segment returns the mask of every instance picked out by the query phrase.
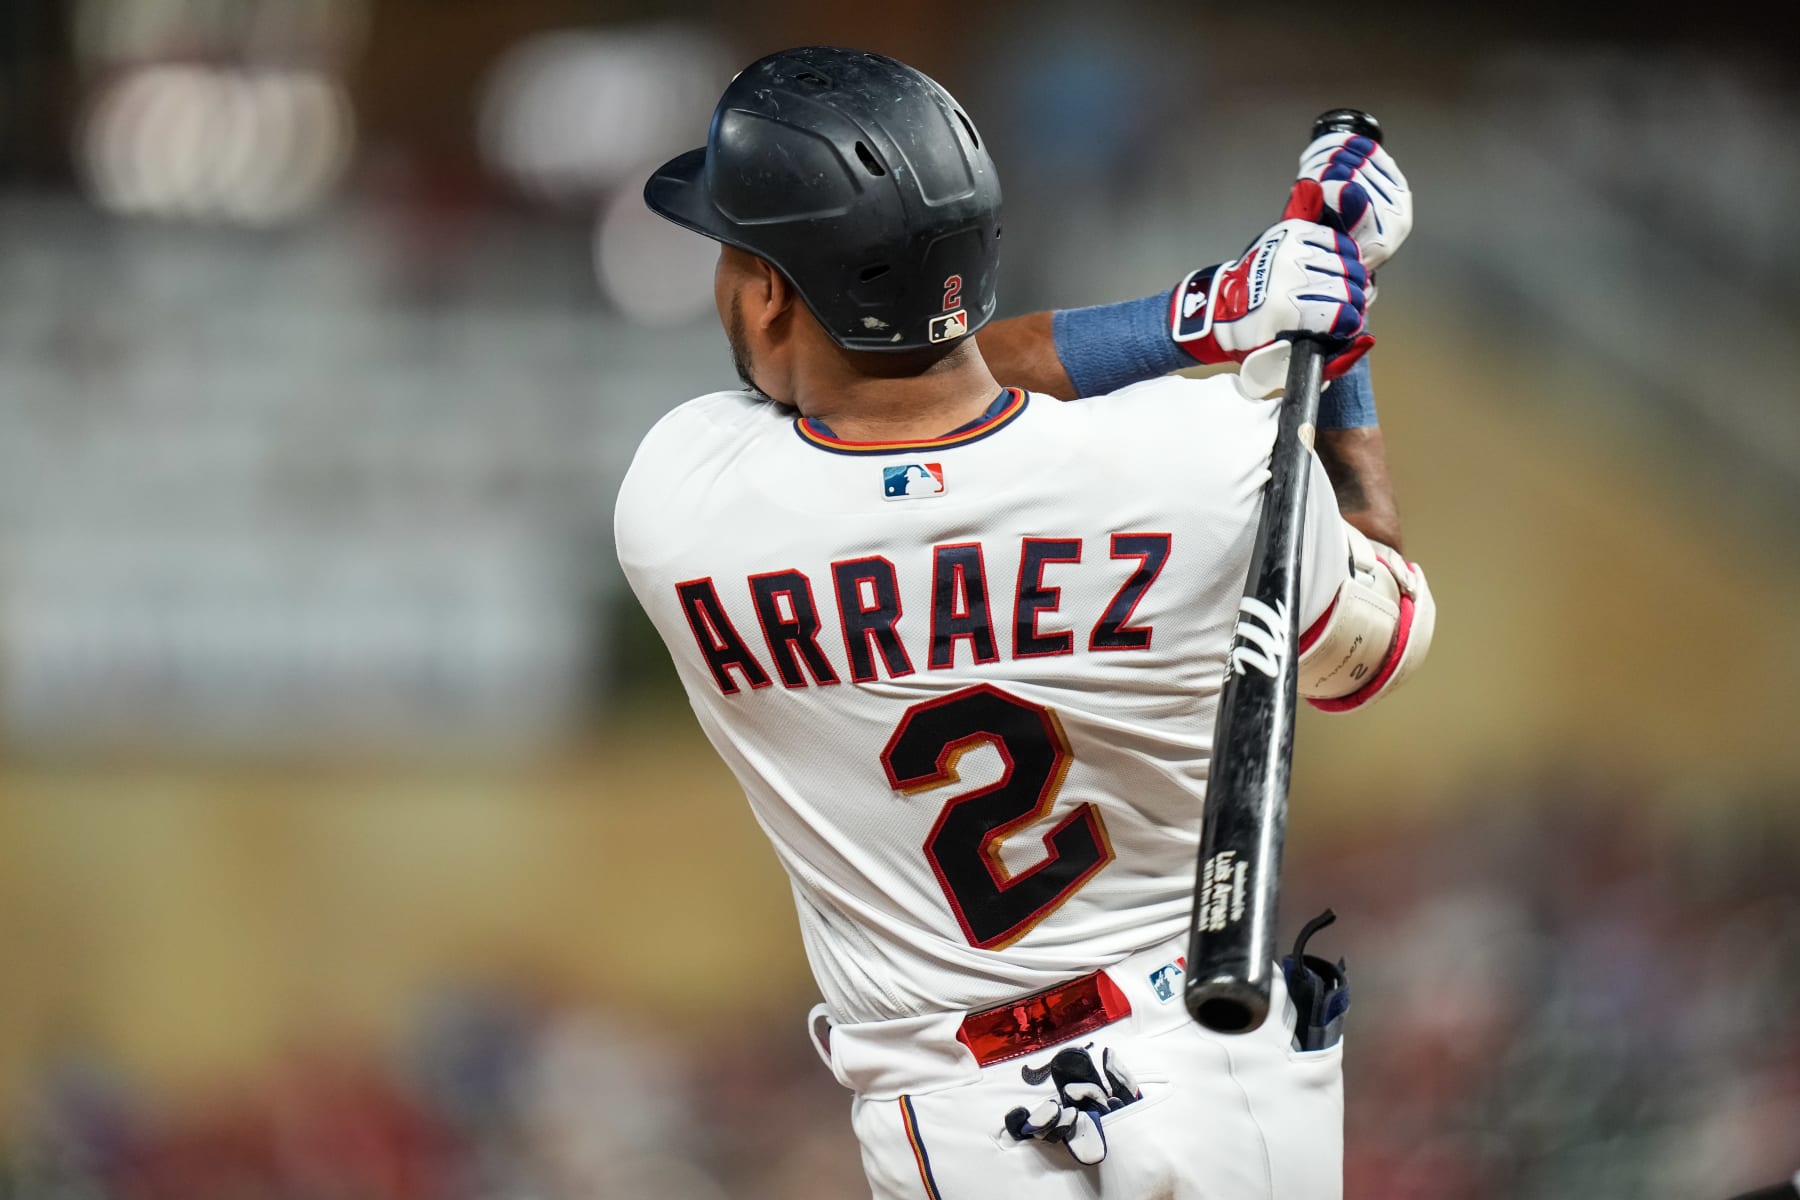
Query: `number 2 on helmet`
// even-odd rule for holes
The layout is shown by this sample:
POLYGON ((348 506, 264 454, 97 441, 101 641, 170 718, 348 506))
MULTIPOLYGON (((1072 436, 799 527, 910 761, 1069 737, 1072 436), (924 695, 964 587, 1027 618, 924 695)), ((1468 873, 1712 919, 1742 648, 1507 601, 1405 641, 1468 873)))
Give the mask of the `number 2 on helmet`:
POLYGON ((945 288, 942 306, 943 311, 951 311, 959 306, 963 284, 963 280, 960 274, 951 274, 945 281, 945 288))

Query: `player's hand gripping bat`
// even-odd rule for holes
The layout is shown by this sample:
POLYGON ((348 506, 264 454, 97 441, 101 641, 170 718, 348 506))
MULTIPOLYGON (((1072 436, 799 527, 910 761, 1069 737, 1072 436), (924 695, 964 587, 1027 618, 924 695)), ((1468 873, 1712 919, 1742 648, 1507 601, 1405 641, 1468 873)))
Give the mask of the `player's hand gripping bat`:
MULTIPOLYGON (((1315 434, 1326 348, 1315 337, 1294 338, 1266 493, 1219 706, 1205 804, 1184 995, 1187 1011, 1204 1027, 1224 1034, 1259 1029, 1268 1014, 1275 954, 1278 896, 1296 711, 1299 573, 1310 470, 1307 456, 1315 434)), ((1312 138, 1347 130, 1380 142, 1381 128, 1372 116, 1350 108, 1323 113, 1313 125, 1312 138)))

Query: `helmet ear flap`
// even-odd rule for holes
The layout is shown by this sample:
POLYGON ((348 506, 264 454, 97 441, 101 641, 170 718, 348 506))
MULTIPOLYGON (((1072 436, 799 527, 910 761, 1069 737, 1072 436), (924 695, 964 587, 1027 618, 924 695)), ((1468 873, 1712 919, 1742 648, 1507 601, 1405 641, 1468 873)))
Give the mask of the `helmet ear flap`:
POLYGON ((679 224, 762 257, 784 273, 830 337, 845 349, 896 352, 940 347, 980 328, 995 312, 1000 202, 998 176, 971 119, 946 91, 920 72, 883 56, 831 47, 803 47, 760 59, 734 78, 717 106, 706 148, 675 158, 652 176, 644 192, 650 208, 679 224))

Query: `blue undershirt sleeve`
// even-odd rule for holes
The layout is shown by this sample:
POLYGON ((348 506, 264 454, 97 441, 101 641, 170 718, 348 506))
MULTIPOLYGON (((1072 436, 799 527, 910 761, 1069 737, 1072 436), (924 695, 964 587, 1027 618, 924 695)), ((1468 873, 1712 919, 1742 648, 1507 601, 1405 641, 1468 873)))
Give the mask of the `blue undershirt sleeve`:
POLYGON ((1370 372, 1369 356, 1365 354, 1351 369, 1324 389, 1321 395, 1318 423, 1319 429, 1341 429, 1370 427, 1378 424, 1370 372))
POLYGON ((1195 362, 1172 341, 1169 320, 1173 297, 1168 291, 1116 304, 1054 311, 1052 319, 1055 351, 1076 389, 1077 397, 1100 396, 1134 383, 1162 376, 1195 362))
MULTIPOLYGON (((1167 292, 1114 304, 1055 311, 1052 316, 1054 348, 1079 397, 1097 396, 1195 364, 1173 340, 1168 326, 1173 296, 1167 292)), ((1368 358, 1364 357, 1346 374, 1330 384, 1322 394, 1318 424, 1320 429, 1342 429, 1374 426, 1378 424, 1368 358)))

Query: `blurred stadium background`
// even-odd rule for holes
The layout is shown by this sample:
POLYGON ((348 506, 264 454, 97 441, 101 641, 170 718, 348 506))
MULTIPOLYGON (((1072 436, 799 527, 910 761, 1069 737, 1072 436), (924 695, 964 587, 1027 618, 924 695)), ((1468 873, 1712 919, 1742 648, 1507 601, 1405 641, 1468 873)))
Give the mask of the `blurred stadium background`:
POLYGON ((732 378, 709 302, 710 248, 648 216, 637 195, 649 167, 700 140, 711 103, 736 66, 781 45, 828 40, 892 52, 937 75, 966 102, 992 143, 1008 192, 1007 312, 1131 297, 1233 253, 1275 215, 1310 116, 1342 102, 1377 111, 1420 197, 1418 233, 1383 281, 1375 372, 1413 552, 1428 564, 1445 613, 1432 670, 1364 720, 1303 722, 1286 913, 1293 921, 1330 902, 1358 991, 1349 1051, 1351 1197, 1718 1198, 1800 1168, 1800 632, 1800 415, 1791 360, 1800 325, 1794 9, 1640 18, 1625 6, 1284 5, 683 3, 505 0, 8 0, 0 10, 0 1188, 7 1200, 820 1200, 864 1194, 842 1093, 813 1058, 799 1023, 811 995, 784 884, 743 804, 698 734, 612 560, 611 496, 641 432, 668 407, 732 378))

